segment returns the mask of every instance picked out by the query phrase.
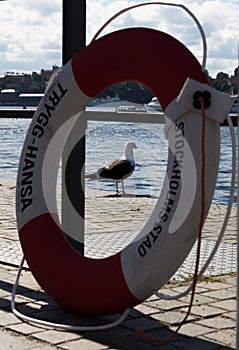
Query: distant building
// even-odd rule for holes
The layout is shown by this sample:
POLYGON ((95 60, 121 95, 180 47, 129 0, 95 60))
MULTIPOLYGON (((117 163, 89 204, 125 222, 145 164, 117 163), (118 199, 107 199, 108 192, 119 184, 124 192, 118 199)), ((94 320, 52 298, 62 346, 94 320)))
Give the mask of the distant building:
POLYGON ((54 65, 53 64, 52 69, 49 70, 41 69, 40 73, 35 72, 35 71, 31 73, 33 74, 26 73, 22 73, 10 71, 5 72, 4 74, 0 76, 0 91, 6 89, 13 89, 17 91, 32 91, 37 92, 46 90, 45 89, 45 87, 51 76, 53 72, 57 69, 58 69, 58 66, 54 65))
POLYGON ((54 65, 53 65, 51 70, 49 70, 41 69, 40 74, 42 78, 42 79, 47 80, 49 80, 52 74, 55 70, 59 68, 58 66, 54 65))

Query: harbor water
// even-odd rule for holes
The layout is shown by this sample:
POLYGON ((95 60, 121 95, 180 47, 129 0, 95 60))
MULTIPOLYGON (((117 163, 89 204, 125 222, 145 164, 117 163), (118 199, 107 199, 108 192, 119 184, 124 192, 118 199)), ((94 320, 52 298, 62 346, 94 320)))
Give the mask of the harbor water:
MULTIPOLYGON (((89 121, 87 125, 86 136, 86 155, 85 174, 93 173, 106 164, 118 158, 122 155, 125 142, 130 140, 135 142, 138 148, 134 151, 136 166, 133 175, 124 182, 126 192, 135 195, 152 197, 158 197, 160 193, 164 179, 167 165, 167 160, 168 148, 167 141, 164 136, 164 124, 152 124, 108 122, 97 122, 89 121)), ((0 178, 16 179, 21 151, 30 122, 30 119, 16 119, 13 114, 13 118, 1 118, 0 125, 0 178)), ((231 172, 232 146, 229 127, 220 127, 221 131, 221 139, 220 162, 217 183, 214 195, 213 202, 219 204, 227 204, 230 190, 231 172)), ((86 188, 101 190, 115 193, 115 185, 113 182, 101 181, 86 181, 86 188)), ((236 204, 236 196, 233 203, 236 204)))

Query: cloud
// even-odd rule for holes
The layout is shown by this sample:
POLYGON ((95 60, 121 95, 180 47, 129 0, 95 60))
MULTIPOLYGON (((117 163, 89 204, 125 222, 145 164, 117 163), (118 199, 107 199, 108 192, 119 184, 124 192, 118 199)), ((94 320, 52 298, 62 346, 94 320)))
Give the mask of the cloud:
MULTIPOLYGON (((1 23, 0 42, 0 74, 7 70, 31 71, 50 68, 53 64, 61 65, 62 49, 62 0, 43 0, 39 1, 33 0, 9 0, 0 2, 0 19, 1 23)), ((222 71, 232 74, 238 63, 238 0, 212 0, 208 1, 198 0, 187 0, 183 2, 197 17, 202 25, 206 34, 208 46, 208 56, 207 65, 210 75, 215 76, 218 71, 222 71)), ((199 31, 190 16, 180 8, 153 5, 139 8, 126 13, 119 17, 107 27, 103 34, 111 31, 133 26, 143 26, 165 31, 184 43, 201 62, 202 58, 202 43, 199 31)), ((100 27, 113 15, 124 8, 136 4, 138 0, 86 0, 87 8, 87 23, 86 32, 88 44, 100 27)), ((179 0, 171 0, 175 3, 179 0)))
MULTIPOLYGON (((189 1, 184 1, 184 5, 195 14, 204 29, 207 40, 208 47, 207 68, 212 76, 216 75, 218 71, 224 71, 232 75, 238 63, 238 56, 237 52, 238 42, 238 14, 239 6, 237 1, 218 0, 200 1, 189 1)), ((104 32, 105 33, 122 28, 129 27, 135 25, 148 27, 164 31, 172 35, 185 44, 201 62, 203 57, 202 44, 202 40, 198 29, 190 16, 181 8, 174 8, 166 6, 160 6, 156 5, 150 6, 145 6, 124 14, 117 18, 104 32)), ((100 27, 108 18, 118 11, 128 6, 134 5, 137 1, 100 2, 95 0, 88 0, 88 13, 87 17, 88 23, 88 28, 87 37, 88 43, 95 33, 95 22, 100 27)), ((170 1, 178 4, 177 0, 170 1)))
POLYGON ((27 0, 21 1, 17 0, 13 1, 9 1, 0 3, 0 13, 1 27, 0 40, 1 46, 5 46, 5 50, 0 50, 0 62, 1 60, 0 74, 7 70, 14 71, 12 70, 25 71, 39 70, 43 67, 50 68, 54 63, 61 64, 61 8, 59 0, 48 1, 44 0, 39 1, 27 0))
POLYGON ((207 1, 201 6, 199 10, 202 23, 206 33, 208 46, 208 70, 214 72, 214 74, 219 71, 223 71, 233 75, 235 69, 238 65, 238 14, 239 6, 237 1, 207 1))
POLYGON ((54 17, 56 14, 61 13, 61 2, 58 0, 50 0, 52 1, 46 0, 37 1, 29 0, 24 0, 22 6, 26 11, 29 11, 30 10, 36 13, 40 18, 44 18, 49 16, 54 17))

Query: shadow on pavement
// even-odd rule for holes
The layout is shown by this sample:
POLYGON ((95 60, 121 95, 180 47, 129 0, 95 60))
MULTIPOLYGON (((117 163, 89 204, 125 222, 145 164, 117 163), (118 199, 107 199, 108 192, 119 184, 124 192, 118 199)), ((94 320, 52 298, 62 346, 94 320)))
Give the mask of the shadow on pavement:
MULTIPOLYGON (((156 319, 134 308, 130 310, 128 317, 119 325, 108 330, 100 331, 94 331, 74 332, 82 337, 116 350, 148 349, 181 350, 232 350, 232 348, 194 337, 191 337, 180 334, 177 335, 167 342, 152 342, 139 335, 136 331, 138 329, 145 332, 151 336, 159 338, 164 338, 169 336, 173 333, 167 326, 156 319)), ((51 322, 81 326, 94 326, 109 323, 115 321, 119 318, 120 314, 111 315, 103 317, 89 317, 73 313, 63 309, 47 295, 41 291, 35 291, 30 288, 19 285, 17 292, 17 296, 16 309, 25 315, 41 320, 45 320, 51 322)), ((12 312, 9 295, 12 292, 13 284, 0 280, 0 309, 5 312, 12 312)))

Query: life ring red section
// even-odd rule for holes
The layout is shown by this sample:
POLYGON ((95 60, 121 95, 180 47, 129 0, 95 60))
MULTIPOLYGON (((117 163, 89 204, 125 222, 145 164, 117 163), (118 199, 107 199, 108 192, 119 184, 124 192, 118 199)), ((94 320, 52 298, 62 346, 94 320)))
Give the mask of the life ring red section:
POLYGON ((24 248, 24 254, 29 262, 31 269, 35 277, 43 289, 65 308, 87 314, 111 314, 115 312, 124 310, 126 306, 131 307, 140 302, 130 293, 125 281, 122 271, 120 257, 120 253, 106 259, 96 260, 81 256, 68 242, 56 223, 51 214, 44 214, 34 219, 27 224, 20 233, 21 244, 24 248))
POLYGON ((153 93, 158 96, 161 105, 164 110, 173 99, 177 97, 183 85, 188 77, 196 80, 202 83, 208 83, 208 80, 199 63, 191 52, 180 42, 166 33, 144 28, 134 28, 112 33, 99 39, 77 54, 72 60, 72 65, 76 80, 81 90, 88 96, 95 96, 107 87, 119 82, 126 81, 133 81, 141 83, 150 88, 153 93))
MULTIPOLYGON (((50 212, 35 216, 19 230, 20 241, 28 264, 34 276, 42 288, 55 300, 64 307, 79 313, 99 315, 121 312, 126 308, 132 307, 140 302, 131 292, 125 280, 121 265, 121 253, 105 259, 91 259, 81 256, 67 241, 55 219, 50 212)), ((199 63, 189 50, 178 41, 165 33, 149 29, 133 28, 112 33, 94 42, 83 50, 72 59, 72 68, 76 83, 84 94, 90 97, 96 96, 99 92, 113 84, 124 81, 135 81, 145 85, 159 98, 161 105, 165 109, 172 100, 177 97, 185 81, 189 77, 203 83, 207 83, 207 77, 202 71, 199 63)))

